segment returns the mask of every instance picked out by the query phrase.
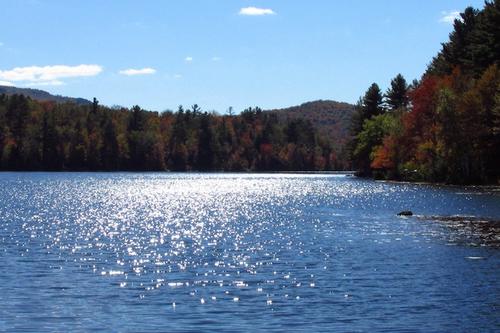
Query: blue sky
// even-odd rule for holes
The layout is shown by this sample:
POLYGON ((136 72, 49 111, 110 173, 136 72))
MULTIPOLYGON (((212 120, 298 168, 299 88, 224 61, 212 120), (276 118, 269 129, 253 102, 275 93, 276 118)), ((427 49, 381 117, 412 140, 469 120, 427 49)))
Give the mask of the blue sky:
POLYGON ((268 108, 284 107, 318 99, 330 99, 354 103, 372 82, 376 82, 385 90, 392 77, 401 72, 409 81, 420 76, 452 29, 451 17, 468 6, 482 8, 483 0, 400 1, 280 0, 272 1, 218 0, 146 1, 0 0, 0 83, 46 90, 52 93, 90 99, 95 96, 102 104, 130 106, 137 104, 151 110, 175 109, 180 104, 187 106, 197 103, 205 110, 225 111, 231 105, 238 111, 249 106, 268 108))

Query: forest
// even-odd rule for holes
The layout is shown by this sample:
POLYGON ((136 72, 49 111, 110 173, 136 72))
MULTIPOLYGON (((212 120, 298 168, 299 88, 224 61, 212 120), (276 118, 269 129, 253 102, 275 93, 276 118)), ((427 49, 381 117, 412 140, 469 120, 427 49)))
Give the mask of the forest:
POLYGON ((183 171, 280 171, 307 170, 330 170, 340 168, 331 141, 318 133, 307 119, 291 119, 279 120, 277 115, 265 112, 258 108, 249 108, 236 115, 220 115, 204 112, 196 104, 187 110, 180 106, 176 112, 167 111, 162 113, 146 111, 137 106, 130 109, 102 107, 96 99, 89 105, 78 105, 74 103, 57 103, 49 101, 37 101, 23 95, 11 95, 1 94, 0 99, 0 170, 69 170, 73 171, 94 170, 110 171, 115 170, 156 171, 162 170, 183 171))
POLYGON ((293 171, 356 170, 358 175, 386 179, 464 184, 498 184, 500 177, 500 0, 486 2, 482 11, 468 7, 454 22, 453 30, 420 79, 410 83, 400 74, 396 75, 385 92, 374 82, 352 110, 349 104, 318 101, 291 108, 266 112, 258 108, 249 108, 238 114, 229 113, 225 115, 203 111, 196 104, 186 110, 180 105, 177 111, 155 112, 144 110, 137 106, 130 108, 101 106, 96 99, 91 103, 78 103, 78 98, 58 102, 38 100, 19 94, 0 94, 0 170, 68 170, 207 171, 293 171), (344 124, 350 122, 350 132, 346 133, 344 124))
POLYGON ((389 88, 384 94, 377 84, 373 83, 357 103, 351 126, 352 140, 349 145, 351 160, 358 175, 386 179, 438 182, 458 184, 499 184, 500 178, 500 0, 486 2, 483 10, 468 8, 454 22, 454 28, 441 50, 432 60, 421 79, 408 84, 403 76, 399 74, 391 81, 389 88))

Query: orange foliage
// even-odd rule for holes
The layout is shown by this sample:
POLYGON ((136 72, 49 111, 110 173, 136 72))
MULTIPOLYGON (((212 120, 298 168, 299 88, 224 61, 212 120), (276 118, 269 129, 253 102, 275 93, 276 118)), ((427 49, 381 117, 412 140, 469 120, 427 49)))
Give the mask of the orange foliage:
POLYGON ((264 156, 268 156, 272 155, 273 149, 273 145, 269 143, 264 143, 260 145, 260 153, 264 156))
POLYGON ((396 167, 395 154, 397 143, 393 136, 388 136, 383 139, 383 144, 375 150, 373 162, 371 163, 371 167, 375 169, 393 169, 396 167))

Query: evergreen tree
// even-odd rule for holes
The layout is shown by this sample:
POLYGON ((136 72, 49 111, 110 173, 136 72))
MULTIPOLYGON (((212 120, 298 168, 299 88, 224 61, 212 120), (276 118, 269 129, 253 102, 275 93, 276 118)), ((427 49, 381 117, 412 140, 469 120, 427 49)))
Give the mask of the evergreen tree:
POLYGON ((382 95, 379 86, 374 82, 368 89, 363 97, 356 103, 355 112, 351 121, 351 127, 350 129, 352 138, 348 145, 349 153, 353 168, 357 170, 359 175, 367 176, 371 174, 370 167, 369 152, 365 154, 366 153, 359 153, 366 150, 361 150, 358 146, 360 143, 360 139, 359 134, 364 130, 365 122, 376 116, 381 114, 384 112, 382 95))
POLYGON ((105 120, 104 126, 104 130, 102 151, 101 155, 103 159, 102 163, 105 170, 114 170, 119 169, 119 150, 116 131, 112 120, 110 116, 107 116, 105 120))
POLYGON ((199 131, 198 142, 198 152, 197 169, 202 171, 206 171, 213 170, 215 159, 215 142, 213 133, 210 125, 210 121, 209 116, 205 113, 201 118, 199 131))
POLYGON ((395 78, 391 80, 391 84, 390 88, 386 91, 386 103, 392 111, 401 108, 406 108, 408 104, 409 99, 408 98, 408 86, 404 77, 399 73, 395 78))
POLYGON ((42 130, 42 161, 44 170, 61 170, 62 165, 58 151, 58 142, 59 142, 55 124, 55 120, 52 113, 44 113, 43 119, 42 130))
POLYGON ((373 117, 381 114, 385 111, 383 107, 383 99, 381 91, 379 87, 376 83, 373 83, 368 89, 365 94, 362 101, 362 113, 364 119, 369 119, 373 117))

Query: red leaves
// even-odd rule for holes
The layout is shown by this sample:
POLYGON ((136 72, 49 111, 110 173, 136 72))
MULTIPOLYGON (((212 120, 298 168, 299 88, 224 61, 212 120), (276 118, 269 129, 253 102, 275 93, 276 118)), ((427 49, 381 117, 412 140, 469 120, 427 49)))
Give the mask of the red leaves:
POLYGON ((376 149, 374 153, 374 157, 371 166, 374 169, 395 169, 397 161, 395 160, 396 154, 397 143, 396 139, 392 136, 388 136, 383 139, 383 144, 376 149))

